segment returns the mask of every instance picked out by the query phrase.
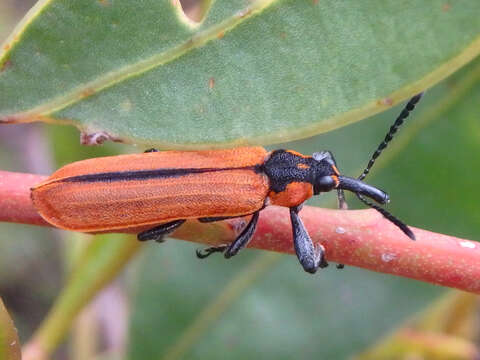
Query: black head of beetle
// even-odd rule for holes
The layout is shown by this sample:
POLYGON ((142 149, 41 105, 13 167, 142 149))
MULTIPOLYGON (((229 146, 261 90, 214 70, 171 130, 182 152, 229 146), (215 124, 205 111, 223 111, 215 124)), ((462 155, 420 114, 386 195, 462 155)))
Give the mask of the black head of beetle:
MULTIPOLYGON (((288 186, 294 183, 310 183, 313 188, 313 194, 316 195, 334 190, 338 190, 339 201, 342 205, 344 201, 343 196, 343 190, 347 190, 357 194, 366 196, 381 204, 385 204, 389 201, 389 197, 384 191, 367 184, 360 180, 340 175, 331 151, 324 151, 315 153, 310 157, 288 150, 277 150, 272 152, 269 158, 261 170, 268 176, 270 183, 270 189, 275 193, 288 192, 293 190, 288 186)), ((300 204, 279 204, 285 206, 289 205, 291 206, 300 204)), ((290 198, 294 198, 293 194, 290 198)))
POLYGON ((314 194, 318 194, 322 192, 328 192, 335 189, 340 190, 347 190, 357 194, 366 196, 381 204, 385 204, 389 202, 388 194, 381 190, 365 183, 360 180, 340 175, 336 166, 335 160, 329 151, 324 151, 322 152, 315 153, 311 156, 315 161, 317 163, 315 167, 316 171, 312 184, 314 188, 314 194))

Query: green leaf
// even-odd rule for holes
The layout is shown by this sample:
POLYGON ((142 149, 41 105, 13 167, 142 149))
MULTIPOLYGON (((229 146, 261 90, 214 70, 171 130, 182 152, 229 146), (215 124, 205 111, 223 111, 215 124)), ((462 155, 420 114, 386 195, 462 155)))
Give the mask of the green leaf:
POLYGON ((342 126, 383 110, 403 99, 438 82, 478 55, 480 51, 480 3, 476 0, 453 3, 437 0, 427 2, 369 1, 352 2, 244 0, 205 2, 206 16, 200 24, 187 19, 176 0, 147 0, 140 2, 117 0, 80 2, 64 0, 43 0, 34 7, 4 45, 0 60, 0 122, 19 122, 40 120, 72 123, 88 134, 103 132, 105 136, 124 141, 181 148, 216 147, 237 144, 269 143, 306 137, 342 126))
POLYGON ((5 360, 21 360, 21 355, 20 344, 16 328, 5 307, 2 300, 0 298, 0 359, 5 360))

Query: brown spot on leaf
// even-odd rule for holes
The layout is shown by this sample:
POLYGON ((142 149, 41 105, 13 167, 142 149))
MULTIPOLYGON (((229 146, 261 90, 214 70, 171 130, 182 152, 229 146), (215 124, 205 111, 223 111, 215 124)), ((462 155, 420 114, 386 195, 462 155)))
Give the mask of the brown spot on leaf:
POLYGON ((222 31, 218 33, 217 36, 218 39, 222 39, 224 37, 225 33, 226 32, 222 31))
POLYGON ((312 0, 312 4, 315 5, 317 5, 319 1, 320 0, 312 0))
POLYGON ((393 99, 388 97, 386 98, 381 99, 378 101, 379 105, 383 105, 390 106, 393 104, 393 99))
POLYGON ((209 89, 213 89, 215 85, 215 80, 212 76, 209 80, 209 89))
POLYGON ((110 4, 110 0, 98 0, 98 3, 103 6, 106 7, 106 6, 110 6, 111 2, 110 4))
POLYGON ((82 145, 86 145, 90 146, 95 145, 100 145, 104 143, 106 141, 121 142, 123 141, 119 138, 112 136, 106 132, 100 131, 101 132, 97 132, 91 133, 81 132, 80 137, 80 142, 82 145))
POLYGON ((12 46, 8 43, 4 45, 3 48, 4 51, 8 51, 11 47, 12 46))
POLYGON ((89 88, 82 90, 81 95, 84 98, 88 97, 94 94, 96 92, 93 89, 89 88))
POLYGON ((286 38, 287 34, 285 32, 281 32, 280 35, 281 38, 284 39, 286 38))
POLYGON ((446 12, 450 10, 451 8, 451 4, 447 3, 446 3, 442 5, 442 11, 446 12))

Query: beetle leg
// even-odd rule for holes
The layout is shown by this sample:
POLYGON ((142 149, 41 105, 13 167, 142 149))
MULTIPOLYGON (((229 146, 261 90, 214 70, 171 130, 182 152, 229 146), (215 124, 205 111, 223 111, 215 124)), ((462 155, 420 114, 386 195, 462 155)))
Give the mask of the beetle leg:
POLYGON ((253 214, 253 215, 250 221, 247 226, 243 229, 242 233, 234 240, 226 250, 224 255, 227 259, 237 254, 239 250, 240 250, 246 246, 252 238, 256 229, 257 224, 259 217, 259 210, 253 214))
POLYGON ((202 250, 198 249, 196 250, 196 254, 199 259, 203 259, 207 257, 216 252, 224 252, 225 250, 229 245, 221 245, 219 246, 206 248, 202 250))
POLYGON ((253 215, 257 212, 258 212, 262 210, 267 206, 265 204, 264 206, 255 212, 253 213, 246 214, 234 216, 216 217, 208 217, 198 218, 197 220, 202 223, 207 223, 212 222, 223 221, 223 220, 239 218, 244 217, 249 215, 253 215))
POLYGON ((198 218, 198 221, 202 223, 216 222, 219 221, 241 217, 243 217, 243 215, 241 216, 234 216, 216 217, 208 217, 198 218))
MULTIPOLYGON (((348 204, 347 204, 345 199, 344 190, 342 189, 337 189, 337 193, 338 205, 339 209, 344 210, 348 210, 348 204)), ((344 264, 338 264, 336 265, 337 269, 342 269, 344 268, 344 264)))
POLYGON ((290 212, 293 234, 294 247, 298 258, 305 271, 314 274, 319 267, 322 268, 328 266, 324 256, 325 250, 321 244, 314 245, 298 214, 299 210, 299 206, 290 208, 290 212))
POLYGON ((143 152, 145 153, 158 152, 159 150, 155 148, 150 148, 146 150, 143 152))
POLYGON ((211 247, 207 248, 202 251, 198 250, 196 252, 198 258, 205 258, 215 252, 224 252, 224 255, 227 259, 237 254, 239 250, 245 247, 252 238, 255 231, 259 216, 259 210, 253 214, 253 215, 250 221, 237 238, 229 245, 222 245, 215 247, 211 247))
POLYGON ((181 220, 177 220, 163 224, 142 232, 137 235, 137 239, 140 241, 154 240, 158 242, 163 242, 163 237, 171 233, 183 224, 186 221, 182 219, 181 220))
POLYGON ((347 204, 345 199, 344 190, 342 189, 337 189, 337 190, 338 208, 342 210, 348 210, 348 204, 347 204))

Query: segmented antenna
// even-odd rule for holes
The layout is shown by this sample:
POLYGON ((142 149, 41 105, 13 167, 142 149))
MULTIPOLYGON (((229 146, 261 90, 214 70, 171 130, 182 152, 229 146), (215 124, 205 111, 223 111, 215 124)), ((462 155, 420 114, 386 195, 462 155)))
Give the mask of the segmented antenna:
POLYGON ((367 175, 374 164, 376 160, 382 152, 387 146, 389 142, 393 139, 394 134, 396 133, 398 129, 413 110, 423 95, 423 92, 412 97, 403 109, 386 135, 384 139, 373 154, 367 166, 364 170, 362 174, 358 178, 358 180, 363 180, 367 175))
MULTIPOLYGON (((412 97, 403 109, 389 130, 384 139, 376 149, 363 172, 358 178, 358 180, 363 180, 369 173, 376 160, 392 139, 398 129, 413 110, 423 95, 423 92, 412 97)), ((357 197, 366 205, 374 209, 383 215, 387 219, 395 225, 406 235, 413 240, 415 240, 415 236, 408 226, 385 209, 370 202, 361 195, 357 193, 357 197)))
POLYGON ((387 219, 395 225, 406 235, 411 239, 414 240, 416 239, 415 236, 408 226, 400 220, 383 208, 378 206, 377 205, 372 203, 365 199, 362 195, 358 194, 356 194, 360 201, 361 201, 366 205, 376 210, 380 213, 387 219))

